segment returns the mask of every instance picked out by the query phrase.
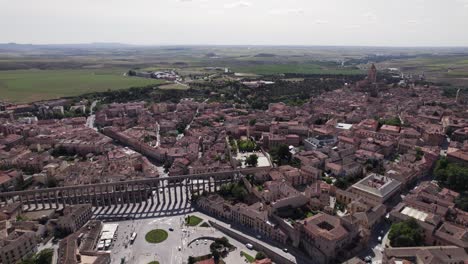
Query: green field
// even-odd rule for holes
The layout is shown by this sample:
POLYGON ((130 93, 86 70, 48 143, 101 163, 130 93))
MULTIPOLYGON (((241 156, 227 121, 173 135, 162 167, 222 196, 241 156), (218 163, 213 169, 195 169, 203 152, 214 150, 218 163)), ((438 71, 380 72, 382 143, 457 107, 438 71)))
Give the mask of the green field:
POLYGON ((189 215, 186 219, 186 224, 189 226, 196 226, 202 222, 204 220, 198 217, 193 215, 189 215))
POLYGON ((265 75, 281 74, 286 73, 309 74, 345 74, 349 75, 354 74, 360 74, 364 73, 361 70, 353 68, 325 67, 321 65, 308 63, 301 64, 268 64, 247 66, 238 68, 234 67, 234 71, 239 72, 251 73, 265 75))
POLYGON ((67 96, 74 96, 91 92, 103 91, 145 86, 152 84, 157 84, 164 83, 164 81, 133 77, 127 77, 123 75, 125 70, 112 69, 108 70, 28 70, 0 71, 0 100, 20 103, 57 98, 67 96))
POLYGON ((168 84, 159 86, 160 89, 165 90, 186 90, 190 88, 189 86, 177 83, 172 83, 174 84, 168 84))
POLYGON ((168 238, 168 234, 167 231, 160 229, 154 229, 147 233, 145 237, 146 241, 150 243, 160 243, 164 241, 168 238))

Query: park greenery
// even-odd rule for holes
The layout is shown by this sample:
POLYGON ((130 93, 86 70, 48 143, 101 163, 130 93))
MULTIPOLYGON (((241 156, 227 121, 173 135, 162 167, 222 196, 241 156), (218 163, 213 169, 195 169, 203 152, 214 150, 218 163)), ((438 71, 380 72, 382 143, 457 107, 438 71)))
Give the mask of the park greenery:
POLYGON ((437 161, 434 171, 435 178, 438 182, 441 187, 445 187, 452 190, 459 192, 460 196, 455 199, 455 206, 461 210, 468 211, 468 168, 455 163, 448 161, 445 157, 437 161))
POLYGON ((266 254, 260 251, 258 252, 257 253, 255 257, 256 260, 261 260, 266 258, 267 257, 266 254))
POLYGON ((306 206, 301 207, 297 207, 295 208, 290 205, 277 209, 277 214, 282 218, 286 218, 293 221, 302 220, 303 220, 316 214, 317 214, 317 211, 313 211, 309 208, 306 206))
POLYGON ((248 152, 257 151, 259 150, 259 146, 257 146, 256 142, 252 140, 248 139, 246 140, 240 140, 237 142, 238 148, 241 152, 248 152))
POLYGON ((416 153, 416 161, 417 161, 421 160, 424 155, 424 153, 420 147, 416 147, 415 149, 416 153))
POLYGON ((434 172, 435 178, 439 183, 442 187, 446 187, 450 189, 458 192, 463 193, 468 191, 468 167, 459 165, 453 162, 449 162, 446 158, 441 158, 443 159, 438 160, 435 167, 434 172))
POLYGON ((145 237, 146 241, 150 243, 160 243, 164 241, 168 238, 168 232, 164 230, 160 229, 154 229, 147 233, 145 237))
POLYGON ((422 246, 424 242, 423 230, 422 229, 414 218, 410 218, 402 222, 392 224, 388 237, 390 241, 390 245, 393 247, 411 247, 422 246))
POLYGON ((234 139, 230 137, 229 139, 229 143, 231 148, 231 152, 234 154, 237 154, 238 150, 237 144, 235 139, 234 139))
POLYGON ((241 256, 242 256, 250 263, 256 262, 255 261, 255 257, 254 257, 243 251, 241 251, 241 256))
POLYGON ((394 118, 384 119, 380 119, 378 120, 379 124, 379 126, 386 125, 396 126, 400 126, 402 125, 401 121, 399 117, 392 117, 394 118))
POLYGON ((191 226, 196 226, 200 224, 203 220, 203 219, 194 215, 188 215, 185 220, 186 220, 186 225, 191 226))
POLYGON ((461 193, 460 196, 455 199, 455 203, 456 207, 457 207, 462 210, 466 212, 468 212, 468 190, 467 192, 461 193))
POLYGON ((222 197, 228 200, 236 202, 244 202, 246 197, 248 194, 247 190, 243 185, 242 183, 229 183, 221 186, 219 193, 222 197))
POLYGON ((258 164, 258 156, 256 154, 252 154, 250 155, 246 158, 245 163, 247 166, 256 167, 258 164))
POLYGON ((52 264, 53 256, 53 249, 48 248, 50 249, 45 249, 34 255, 20 262, 20 264, 52 264))
POLYGON ((271 149, 269 152, 273 162, 277 164, 278 166, 285 165, 290 165, 295 167, 299 167, 300 166, 300 162, 297 158, 293 158, 288 146, 286 145, 281 145, 279 146, 271 149))
POLYGON ((210 224, 206 223, 208 222, 204 222, 199 226, 201 227, 205 227, 206 228, 211 227, 210 224))

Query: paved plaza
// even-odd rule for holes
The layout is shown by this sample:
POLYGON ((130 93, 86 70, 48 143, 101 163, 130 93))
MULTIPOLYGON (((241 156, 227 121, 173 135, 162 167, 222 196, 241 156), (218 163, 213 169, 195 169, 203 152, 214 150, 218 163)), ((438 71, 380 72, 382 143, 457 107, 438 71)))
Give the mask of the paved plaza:
MULTIPOLYGON (((240 252, 243 251, 253 256, 258 252, 247 249, 245 245, 229 237, 212 227, 189 227, 184 224, 184 220, 185 216, 169 216, 151 219, 129 220, 118 222, 119 226, 117 238, 113 245, 109 250, 111 253, 112 263, 121 263, 122 259, 125 259, 125 263, 140 263, 144 264, 155 260, 165 264, 179 264, 186 263, 189 256, 196 256, 205 255, 210 253, 209 246, 213 241, 207 237, 216 238, 226 236, 231 244, 235 246, 237 250, 230 252, 225 260, 227 264, 232 264, 245 263, 245 258, 241 256, 240 252), (148 243, 145 239, 145 234, 154 229, 161 229, 166 230, 169 234, 168 239, 158 244, 148 243), (130 236, 134 231, 138 234, 133 244, 130 243, 130 236), (174 231, 169 231, 171 227, 174 231)), ((194 214, 205 220, 212 219, 207 216, 199 213, 194 214)))

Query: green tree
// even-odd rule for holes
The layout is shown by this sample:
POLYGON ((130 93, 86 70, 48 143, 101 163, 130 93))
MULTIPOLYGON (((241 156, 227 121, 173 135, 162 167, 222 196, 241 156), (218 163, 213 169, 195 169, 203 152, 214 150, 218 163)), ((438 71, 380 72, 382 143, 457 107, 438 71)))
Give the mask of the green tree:
POLYGON ((45 249, 34 255, 20 262, 20 264, 50 264, 52 263, 53 255, 53 249, 52 249, 48 248, 50 249, 45 249))
POLYGON ((188 125, 183 122, 179 122, 176 126, 177 131, 179 134, 183 134, 187 126, 188 125))
POLYGON ((461 194, 460 195, 460 196, 456 198, 455 203, 456 207, 466 212, 468 212, 468 192, 465 193, 461 194))
POLYGON ((188 259, 188 264, 194 264, 196 261, 196 259, 192 256, 191 255, 188 259))
POLYGON ((246 158, 245 163, 247 165, 252 167, 256 167, 258 164, 258 156, 256 154, 252 154, 246 158))
POLYGON ((348 188, 349 184, 349 183, 347 179, 343 177, 339 177, 339 179, 338 177, 334 184, 337 188, 344 190, 348 188))
POLYGON ((260 251, 256 254, 255 259, 257 260, 261 260, 266 258, 266 257, 265 253, 264 253, 260 251))
POLYGON ((468 167, 464 167, 459 165, 455 163, 450 162, 445 158, 444 158, 437 161, 436 166, 434 170, 434 174, 436 179, 440 185, 459 192, 464 192, 468 191, 468 167))
POLYGON ((424 155, 424 153, 420 147, 417 147, 415 148, 416 152, 416 159, 417 161, 421 160, 424 155))
POLYGON ((237 144, 240 151, 249 152, 253 151, 258 149, 258 148, 256 144, 253 140, 247 139, 249 140, 242 140, 238 141, 238 144, 237 144))
POLYGON ((271 148, 270 154, 274 162, 278 164, 279 165, 289 164, 290 163, 292 159, 292 155, 290 151, 289 152, 289 147, 286 145, 281 145, 277 147, 272 149, 271 148))
POLYGON ((417 222, 413 217, 409 219, 399 223, 394 223, 391 228, 389 233, 389 237, 391 246, 396 247, 407 247, 422 246, 424 241, 423 233, 423 229, 419 226, 417 222))
POLYGON ((52 263, 53 253, 53 249, 44 249, 37 254, 35 258, 35 263, 38 264, 50 264, 52 263))

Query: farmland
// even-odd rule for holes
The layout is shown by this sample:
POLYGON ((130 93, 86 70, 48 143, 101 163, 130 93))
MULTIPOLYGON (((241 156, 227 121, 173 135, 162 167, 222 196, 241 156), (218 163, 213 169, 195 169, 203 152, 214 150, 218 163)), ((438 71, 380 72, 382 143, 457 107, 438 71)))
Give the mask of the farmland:
POLYGON ((275 64, 271 63, 269 64, 255 65, 242 67, 240 68, 234 67, 234 71, 257 74, 266 75, 270 75, 286 73, 307 74, 362 74, 362 71, 353 67, 345 68, 340 68, 335 65, 331 66, 325 66, 318 64, 311 63, 283 64, 275 64))
POLYGON ((453 85, 464 86, 468 86, 468 56, 464 55, 426 55, 409 59, 401 60, 402 59, 381 62, 378 66, 379 68, 396 67, 401 69, 406 74, 417 74, 424 73, 429 81, 448 83, 453 85))
POLYGON ((20 103, 79 95, 86 93, 140 87, 155 84, 164 84, 159 89, 180 92, 190 87, 175 83, 167 83, 159 80, 123 76, 130 69, 144 71, 175 70, 182 79, 181 83, 187 82, 195 85, 224 80, 267 78, 279 78, 273 75, 286 74, 287 81, 295 81, 308 77, 303 75, 360 75, 365 74, 370 62, 376 62, 378 70, 383 70, 391 67, 400 69, 404 74, 424 74, 428 80, 463 87, 468 85, 468 57, 464 49, 409 49, 342 47, 337 48, 315 47, 209 46, 165 47, 152 47, 124 46, 117 48, 101 48, 88 45, 73 49, 69 47, 56 47, 52 49, 40 46, 7 45, 0 45, 0 100, 20 103), (223 75, 225 67, 236 74, 230 75, 223 75))
POLYGON ((91 92, 121 89, 164 83, 165 82, 153 79, 135 78, 123 76, 124 70, 112 69, 107 70, 28 70, 0 71, 0 99, 19 103, 30 102, 69 96, 74 96, 91 92))
POLYGON ((167 84, 159 86, 160 89, 165 90, 185 90, 189 89, 189 87, 188 85, 184 85, 179 83, 174 83, 172 84, 167 84))

